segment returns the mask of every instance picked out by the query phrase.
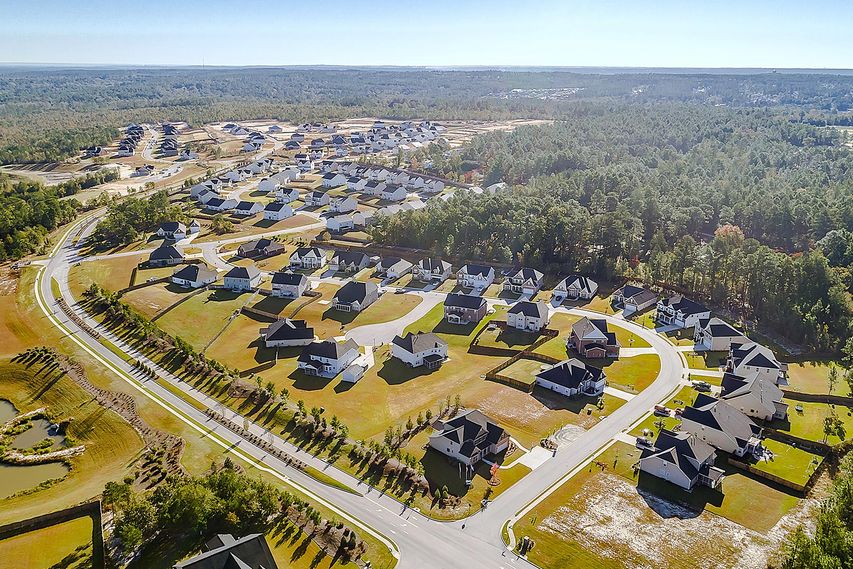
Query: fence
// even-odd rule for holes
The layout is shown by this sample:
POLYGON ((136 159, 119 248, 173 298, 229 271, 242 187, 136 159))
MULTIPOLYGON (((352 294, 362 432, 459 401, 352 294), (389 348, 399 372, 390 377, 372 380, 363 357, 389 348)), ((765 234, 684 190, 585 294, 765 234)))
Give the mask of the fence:
POLYGON ((132 291, 141 289, 146 287, 169 282, 170 277, 163 277, 132 285, 118 291, 117 294, 120 296, 132 291))
POLYGON ((823 443, 801 438, 787 433, 781 432, 771 428, 767 428, 764 432, 766 438, 780 442, 806 450, 822 456, 826 456, 832 452, 832 446, 823 443))
POLYGON ((849 407, 853 407, 853 397, 825 394, 812 394, 793 391, 782 389, 785 398, 797 401, 823 403, 827 404, 840 405, 849 407))
POLYGON ((101 502, 97 500, 70 507, 63 510, 48 513, 25 520, 10 523, 0 527, 0 541, 14 536, 42 529, 61 523, 86 516, 91 516, 93 522, 92 545, 92 568, 97 569, 105 569, 105 553, 102 529, 102 519, 101 502))
POLYGON ((764 471, 760 470, 749 464, 737 460, 729 456, 727 462, 733 466, 746 471, 758 477, 794 491, 804 496, 815 482, 819 473, 824 469, 825 460, 813 471, 804 485, 798 484, 764 471))
POLYGON ((275 314, 260 310, 251 307, 243 306, 240 310, 241 313, 254 319, 264 321, 274 322, 278 320, 279 316, 275 314))

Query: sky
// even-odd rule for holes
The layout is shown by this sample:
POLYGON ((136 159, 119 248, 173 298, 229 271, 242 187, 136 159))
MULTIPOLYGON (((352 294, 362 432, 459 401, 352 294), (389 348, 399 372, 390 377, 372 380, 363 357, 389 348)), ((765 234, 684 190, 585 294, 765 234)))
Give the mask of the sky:
POLYGON ((495 0, 371 1, 305 0, 293 1, 147 0, 136 2, 90 0, 17 2, 0 0, 0 63, 104 64, 127 65, 246 65, 561 66, 831 68, 853 68, 853 5, 850 0, 761 0, 555 1, 495 0))

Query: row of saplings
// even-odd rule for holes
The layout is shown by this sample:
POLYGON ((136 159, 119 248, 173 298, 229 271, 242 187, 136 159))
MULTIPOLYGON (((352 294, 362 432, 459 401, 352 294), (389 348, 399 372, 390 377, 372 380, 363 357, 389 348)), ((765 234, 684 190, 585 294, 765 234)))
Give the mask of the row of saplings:
POLYGON ((323 518, 321 512, 299 497, 277 488, 261 479, 248 476, 227 458, 224 464, 211 466, 210 470, 201 476, 169 477, 152 491, 138 492, 130 479, 120 483, 107 483, 103 493, 103 503, 113 516, 113 530, 108 543, 111 558, 120 565, 141 553, 144 557, 147 548, 156 551, 164 545, 183 544, 185 551, 176 552, 181 558, 193 553, 214 533, 227 533, 240 537, 253 533, 265 533, 271 542, 294 541, 299 532, 311 538, 325 554, 345 562, 357 560, 366 552, 366 546, 354 531, 340 522, 323 518))

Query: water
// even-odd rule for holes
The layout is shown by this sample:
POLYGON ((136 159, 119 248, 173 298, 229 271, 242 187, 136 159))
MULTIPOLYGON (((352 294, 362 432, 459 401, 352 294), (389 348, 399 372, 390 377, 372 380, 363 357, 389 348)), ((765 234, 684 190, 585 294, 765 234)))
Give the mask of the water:
POLYGON ((0 463, 0 500, 21 491, 36 487, 39 483, 52 479, 61 478, 69 472, 69 467, 59 461, 35 465, 12 465, 0 463))
POLYGON ((0 399, 0 425, 8 421, 16 416, 18 411, 12 403, 4 399, 0 399))
POLYGON ((25 450, 31 448, 36 444, 45 439, 49 438, 54 441, 54 447, 60 444, 64 441, 64 436, 57 434, 49 434, 49 428, 51 423, 45 419, 39 418, 31 421, 31 427, 14 438, 11 445, 14 449, 25 450))

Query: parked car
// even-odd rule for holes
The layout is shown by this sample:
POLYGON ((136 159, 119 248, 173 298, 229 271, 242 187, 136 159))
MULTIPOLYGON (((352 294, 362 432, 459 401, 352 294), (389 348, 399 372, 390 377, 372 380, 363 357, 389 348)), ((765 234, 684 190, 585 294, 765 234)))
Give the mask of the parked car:
POLYGON ((701 392, 706 392, 711 390, 711 384, 706 381, 693 381, 692 384, 693 388, 701 392))
POLYGON ((660 405, 655 405, 654 409, 654 413, 655 415, 664 416, 670 416, 670 411, 666 406, 660 405))
POLYGON ((635 442, 636 448, 653 448, 653 445, 649 439, 645 437, 637 437, 635 442))

